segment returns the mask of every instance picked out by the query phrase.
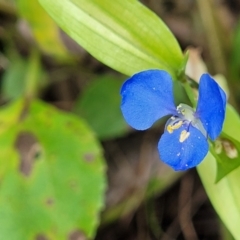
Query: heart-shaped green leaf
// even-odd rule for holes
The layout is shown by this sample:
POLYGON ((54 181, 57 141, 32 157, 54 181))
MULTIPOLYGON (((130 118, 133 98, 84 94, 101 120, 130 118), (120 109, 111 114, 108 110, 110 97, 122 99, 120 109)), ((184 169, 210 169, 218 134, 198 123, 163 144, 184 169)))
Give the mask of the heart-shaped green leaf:
POLYGON ((105 187, 105 168, 100 147, 91 131, 83 121, 70 114, 61 112, 43 102, 37 101, 27 104, 21 100, 6 107, 0 111, 0 153, 1 169, 0 174, 1 178, 0 193, 0 236, 5 239, 17 240, 34 239, 42 235, 50 239, 64 239, 77 232, 89 237, 94 235, 98 222, 98 214, 103 205, 103 199, 105 187))

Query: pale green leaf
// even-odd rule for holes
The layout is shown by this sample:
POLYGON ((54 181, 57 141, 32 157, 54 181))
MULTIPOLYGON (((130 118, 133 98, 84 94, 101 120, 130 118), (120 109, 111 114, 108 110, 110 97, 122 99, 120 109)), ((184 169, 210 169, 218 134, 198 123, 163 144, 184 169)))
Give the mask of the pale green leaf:
POLYGON ((84 48, 96 58, 112 68, 125 74, 130 75, 141 70, 154 68, 167 70, 175 79, 182 73, 185 63, 184 57, 178 44, 174 36, 162 21, 152 12, 136 0, 101 0, 63 0, 59 1, 51 0, 38 0, 42 5, 62 29, 84 48))
POLYGON ((52 55, 56 57, 66 57, 68 54, 67 50, 61 40, 58 27, 55 23, 49 16, 39 3, 38 0, 30 0, 32 1, 24 0, 17 0, 18 8, 19 13, 23 19, 25 19, 31 28, 33 35, 41 50, 48 54, 52 55))
POLYGON ((18 240, 35 239, 40 236, 44 236, 50 239, 67 239, 72 233, 77 231, 88 237, 94 236, 98 221, 98 214, 103 205, 103 199, 105 187, 105 169, 100 146, 87 126, 84 121, 70 114, 61 112, 39 101, 33 102, 27 106, 22 100, 5 107, 0 112, 1 123, 0 128, 0 150, 1 170, 0 205, 0 236, 4 239, 18 240), (30 144, 28 139, 34 139, 34 141, 30 144))
MULTIPOLYGON (((219 167, 219 163, 215 157, 209 152, 207 156, 201 164, 197 167, 200 177, 210 199, 215 209, 224 223, 236 240, 240 239, 240 230, 239 226, 240 218, 240 190, 239 186, 240 178, 240 168, 235 167, 235 170, 231 169, 231 172, 224 177, 217 183, 215 183, 216 175, 219 179, 219 175, 217 173, 219 167)), ((238 115, 236 111, 228 104, 227 106, 225 122, 223 128, 223 136, 239 143, 240 141, 240 120, 238 115)), ((238 158, 234 158, 226 157, 225 159, 220 161, 225 161, 223 166, 220 167, 225 168, 228 160, 230 166, 233 164, 232 161, 237 161, 239 164, 239 146, 235 145, 237 149, 238 158)), ((226 168, 221 170, 226 171, 226 168)), ((214 155, 216 156, 216 152, 214 155)))
POLYGON ((197 168, 199 174, 207 194, 211 201, 216 211, 223 222, 229 230, 233 236, 235 240, 240 240, 240 230, 239 226, 240 220, 240 190, 239 186, 240 178, 240 170, 239 168, 233 171, 217 183, 215 183, 215 178, 217 173, 216 160, 210 152, 209 152, 207 156, 201 164, 197 168))

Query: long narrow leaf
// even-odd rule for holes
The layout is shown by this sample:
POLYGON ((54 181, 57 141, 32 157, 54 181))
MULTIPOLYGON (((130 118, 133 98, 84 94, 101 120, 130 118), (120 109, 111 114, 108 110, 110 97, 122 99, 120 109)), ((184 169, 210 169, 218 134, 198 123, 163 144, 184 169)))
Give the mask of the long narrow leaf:
POLYGON ((38 0, 42 5, 63 30, 68 34, 84 48, 96 58, 112 68, 125 74, 129 75, 142 70, 152 68, 157 68, 166 70, 176 79, 184 64, 184 58, 180 48, 175 38, 163 22, 152 12, 136 0, 90 0, 63 0, 59 1, 51 0, 38 0))
POLYGON ((237 169, 229 174, 225 177, 219 182, 215 184, 215 179, 217 170, 216 165, 216 161, 212 154, 209 152, 208 156, 205 159, 202 164, 199 165, 197 169, 205 189, 215 209, 220 217, 235 239, 238 240, 240 239, 240 230, 239 226, 240 220, 240 190, 239 186, 240 178, 240 169, 237 169))

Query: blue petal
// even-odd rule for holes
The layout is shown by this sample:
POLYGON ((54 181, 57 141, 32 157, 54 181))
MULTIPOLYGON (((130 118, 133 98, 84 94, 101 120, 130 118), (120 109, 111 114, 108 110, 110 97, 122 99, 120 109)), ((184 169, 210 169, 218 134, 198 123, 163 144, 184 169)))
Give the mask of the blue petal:
POLYGON ((222 88, 218 85, 220 93, 222 98, 223 103, 224 113, 226 111, 226 107, 227 99, 226 94, 222 88))
POLYGON ((158 148, 161 160, 174 169, 175 171, 184 170, 194 167, 200 163, 204 158, 208 152, 208 143, 206 139, 200 131, 191 125, 190 126, 182 125, 179 129, 175 130, 171 133, 165 131, 160 140, 158 144, 158 148), (188 130, 190 134, 188 138, 184 141, 180 143, 180 136, 183 130, 188 130))
POLYGON ((216 139, 220 133, 221 132, 225 116, 226 100, 226 95, 224 92, 216 82, 211 78, 209 74, 203 74, 201 77, 199 87, 199 98, 197 107, 196 112, 196 117, 199 117, 203 125, 209 136, 212 140, 216 139))
POLYGON ((164 116, 169 115, 177 115, 176 108, 174 102, 172 89, 173 85, 171 77, 167 72, 158 70, 148 70, 135 74, 124 83, 121 90, 122 100, 121 109, 124 117, 128 124, 134 128, 140 130, 144 130, 152 126, 154 122, 164 116))

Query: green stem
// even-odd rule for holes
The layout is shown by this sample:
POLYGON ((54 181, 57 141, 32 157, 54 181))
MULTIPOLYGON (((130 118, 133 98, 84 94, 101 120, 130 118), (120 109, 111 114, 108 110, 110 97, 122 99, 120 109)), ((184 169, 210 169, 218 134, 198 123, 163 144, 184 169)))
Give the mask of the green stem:
POLYGON ((228 63, 226 59, 226 55, 228 51, 228 47, 230 43, 226 40, 227 38, 225 37, 226 33, 221 26, 217 17, 213 0, 204 1, 202 0, 197 0, 198 7, 200 16, 203 24, 203 28, 206 34, 207 41, 210 55, 212 61, 212 65, 216 73, 220 73, 224 75, 228 79, 228 83, 229 91, 230 92, 228 102, 234 106, 239 109, 233 94, 238 87, 239 86, 233 87, 235 84, 232 79, 228 69, 228 63))
POLYGON ((206 35, 208 46, 210 50, 210 54, 215 72, 224 74, 225 75, 227 71, 226 68, 226 64, 225 55, 223 50, 224 46, 222 37, 219 33, 219 27, 220 27, 217 21, 216 20, 216 13, 212 10, 214 9, 212 0, 206 1, 201 0, 197 0, 197 3, 200 15, 206 35))
POLYGON ((193 91, 193 90, 188 81, 186 81, 182 83, 184 88, 185 88, 186 93, 193 107, 195 108, 196 106, 197 101, 196 100, 196 96, 193 91))
POLYGON ((40 63, 40 59, 39 52, 35 49, 33 49, 30 55, 29 62, 29 63, 25 80, 25 94, 24 94, 26 99, 31 100, 31 99, 36 97, 39 89, 39 79, 40 63))

